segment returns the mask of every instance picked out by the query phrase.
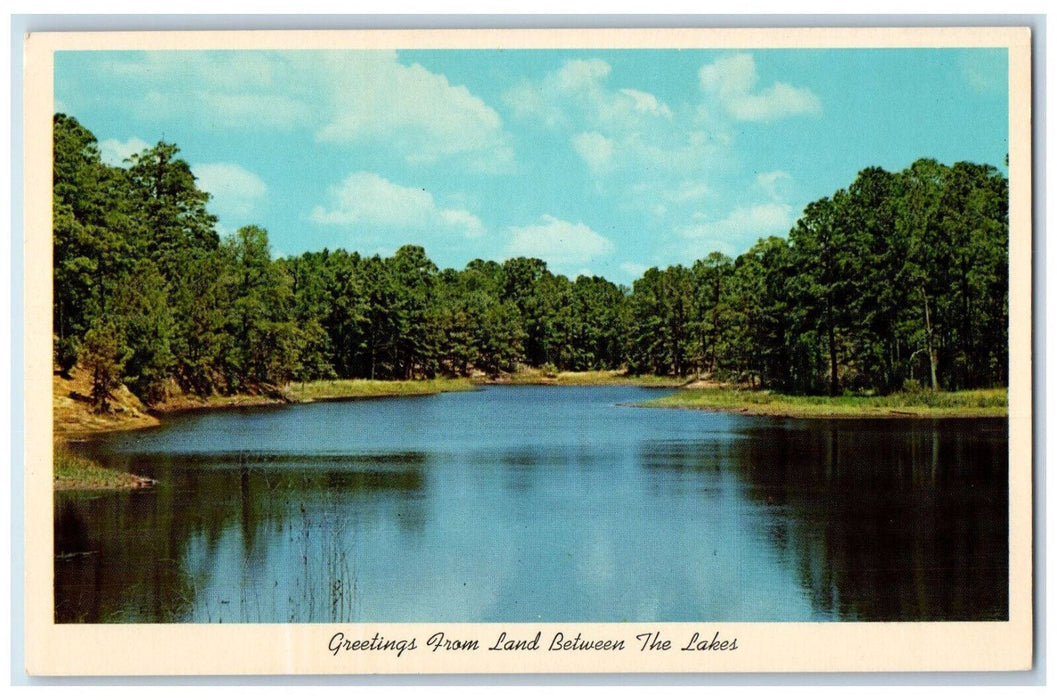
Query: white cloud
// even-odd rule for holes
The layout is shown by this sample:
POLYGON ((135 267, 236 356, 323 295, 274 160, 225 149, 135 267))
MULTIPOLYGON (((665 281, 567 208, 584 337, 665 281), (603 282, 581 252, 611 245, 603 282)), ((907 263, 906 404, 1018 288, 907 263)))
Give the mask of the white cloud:
POLYGON ((150 147, 148 143, 136 137, 130 137, 125 143, 113 138, 102 141, 98 144, 101 158, 104 163, 113 166, 126 167, 124 160, 132 155, 137 154, 150 147))
POLYGON ((687 180, 682 182, 675 188, 668 193, 668 199, 673 202, 684 202, 702 199, 711 192, 709 188, 705 183, 687 180))
POLYGON ((736 120, 743 121, 769 122, 801 114, 817 115, 822 109, 820 99, 808 88, 799 88, 778 81, 769 87, 756 91, 758 77, 753 57, 749 54, 738 54, 723 58, 702 67, 699 72, 700 86, 707 95, 718 100, 726 112, 736 120))
POLYGON ((254 210, 267 193, 267 186, 259 176, 235 163, 209 163, 193 165, 192 170, 197 180, 197 187, 213 196, 209 208, 221 218, 247 219, 253 214, 254 210))
POLYGON ((580 266, 595 258, 607 255, 613 251, 614 247, 611 241, 597 233, 581 222, 574 224, 549 215, 543 215, 539 223, 521 227, 510 227, 511 241, 508 252, 513 256, 537 257, 554 266, 580 266))
POLYGON ((505 131, 498 113, 464 86, 450 84, 446 76, 432 72, 417 63, 404 65, 395 51, 157 51, 116 56, 100 65, 101 76, 117 87, 115 109, 124 109, 146 120, 184 119, 206 129, 237 129, 243 132, 309 130, 320 142, 343 145, 382 144, 411 163, 428 164, 451 158, 477 171, 504 171, 513 168, 512 138, 505 131))
POLYGON ((735 208, 723 219, 712 221, 700 213, 696 214, 694 223, 677 227, 676 232, 684 238, 699 241, 706 241, 716 246, 716 250, 729 254, 740 245, 751 242, 761 237, 787 234, 793 223, 793 210, 789 205, 778 202, 767 203, 735 208))
POLYGON ((398 151, 411 163, 432 163, 443 158, 462 157, 476 170, 491 171, 508 170, 514 162, 510 136, 503 130, 500 115, 465 87, 451 85, 445 76, 433 73, 417 63, 407 66, 400 63, 394 52, 348 52, 333 57, 329 68, 334 74, 331 97, 334 111, 315 135, 322 142, 351 144, 369 141, 382 142, 398 151))
POLYGON ((460 235, 469 238, 476 238, 484 235, 484 227, 479 218, 466 210, 439 208, 431 194, 422 188, 408 187, 394 183, 377 174, 362 171, 352 173, 338 185, 329 189, 329 207, 316 206, 309 216, 312 221, 326 225, 357 225, 388 229, 400 229, 428 234, 435 232, 460 235))
POLYGON ((673 177, 639 182, 628 187, 626 197, 617 206, 643 211, 658 220, 665 219, 671 211, 677 217, 688 213, 689 208, 702 206, 702 201, 715 196, 714 188, 702 179, 687 179, 680 181, 673 177))
POLYGON ((671 109, 665 104, 659 101, 654 95, 636 90, 626 88, 618 91, 633 100, 635 110, 641 112, 645 112, 670 119, 673 115, 671 109))
POLYGON ((593 59, 573 59, 566 62, 555 74, 556 84, 560 90, 568 92, 592 88, 594 84, 606 78, 611 73, 611 66, 603 60, 595 58, 593 59))
POLYGON ((648 268, 646 265, 632 262, 624 262, 619 265, 619 269, 632 279, 636 279, 642 276, 648 268))
POLYGON ((479 218, 469 212, 464 210, 445 209, 439 211, 439 214, 446 224, 453 228, 462 230, 464 235, 468 238, 479 238, 485 233, 484 228, 479 218))
POLYGON ((609 176, 621 172, 650 172, 657 177, 666 178, 677 172, 679 177, 709 167, 717 140, 697 125, 694 111, 688 107, 679 114, 653 94, 628 87, 609 87, 612 69, 608 62, 595 58, 570 60, 541 80, 523 82, 503 95, 505 104, 512 109, 515 118, 534 120, 551 129, 570 129, 570 144, 593 176, 609 176))
POLYGON ((769 172, 758 174, 755 180, 757 186, 773 199, 778 200, 785 199, 786 193, 793 178, 785 171, 777 170, 769 172))
POLYGON ((613 154, 613 141, 596 132, 582 132, 575 135, 572 140, 573 148, 593 173, 602 173, 609 169, 613 154))
POLYGON ((562 116, 559 110, 550 108, 545 99, 543 86, 527 81, 523 81, 503 94, 502 101, 512 112, 516 120, 539 120, 549 127, 556 127, 562 116))

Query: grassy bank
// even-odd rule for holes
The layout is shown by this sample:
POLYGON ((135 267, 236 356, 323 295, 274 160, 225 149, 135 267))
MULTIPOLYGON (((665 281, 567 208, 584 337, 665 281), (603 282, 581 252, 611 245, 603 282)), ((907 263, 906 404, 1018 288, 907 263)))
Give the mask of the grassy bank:
POLYGON ((72 453, 67 446, 67 441, 100 432, 137 429, 160 425, 159 415, 188 411, 271 405, 286 403, 344 399, 426 395, 443 392, 472 390, 475 385, 468 379, 445 379, 398 381, 346 380, 318 381, 292 384, 282 389, 248 394, 200 396, 179 394, 148 409, 123 386, 116 390, 108 413, 96 413, 88 396, 92 389, 87 377, 75 369, 69 377, 53 376, 53 423, 56 440, 54 462, 54 489, 59 490, 97 490, 145 488, 153 484, 149 479, 104 468, 90 460, 72 453))
POLYGON ((628 375, 618 370, 609 371, 551 372, 542 369, 525 367, 512 374, 507 374, 495 379, 487 380, 487 383, 518 385, 567 385, 572 386, 617 385, 652 387, 679 387, 685 383, 686 379, 648 375, 628 375))
POLYGON ((89 459, 73 454, 62 442, 55 444, 54 457, 54 472, 53 481, 54 489, 58 491, 80 491, 148 488, 154 484, 153 480, 138 476, 105 468, 89 459))
POLYGON ((706 388, 688 390, 635 405, 647 407, 727 411, 755 415, 765 415, 808 418, 855 418, 898 417, 940 418, 955 417, 1003 417, 1008 415, 1007 389, 994 389, 948 392, 929 392, 897 393, 884 396, 867 396, 853 395, 832 397, 787 395, 764 391, 722 388, 706 388))
POLYGON ((428 395, 447 392, 472 390, 474 386, 469 379, 436 378, 432 379, 395 381, 358 379, 342 380, 323 380, 288 384, 283 391, 292 400, 298 402, 363 398, 373 398, 428 395))

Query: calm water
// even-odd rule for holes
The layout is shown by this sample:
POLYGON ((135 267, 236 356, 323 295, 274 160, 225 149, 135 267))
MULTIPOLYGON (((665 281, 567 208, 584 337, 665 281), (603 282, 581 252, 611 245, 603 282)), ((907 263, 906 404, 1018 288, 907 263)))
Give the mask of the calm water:
POLYGON ((1007 433, 1005 420, 884 421, 806 421, 619 406, 659 394, 631 387, 491 387, 479 392, 191 414, 169 420, 160 429, 109 436, 83 445, 83 451, 114 467, 159 479, 159 487, 145 492, 56 497, 56 619, 63 622, 556 621, 662 621, 971 620, 1007 618, 1007 433))

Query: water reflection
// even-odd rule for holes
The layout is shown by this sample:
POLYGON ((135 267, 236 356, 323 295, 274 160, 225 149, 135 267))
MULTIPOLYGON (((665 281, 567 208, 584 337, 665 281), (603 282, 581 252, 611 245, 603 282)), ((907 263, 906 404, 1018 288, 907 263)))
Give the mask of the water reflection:
POLYGON ((705 494, 722 487, 721 471, 736 475, 747 498, 758 507, 753 516, 767 546, 775 549, 809 592, 814 610, 841 620, 1000 620, 1008 617, 1007 494, 1008 453, 1005 425, 1003 421, 783 421, 761 418, 755 427, 743 429, 735 440, 658 441, 645 444, 641 461, 648 470, 674 470, 695 475, 695 486, 705 494))
POLYGON ((650 395, 637 387, 500 387, 424 399, 295 406, 280 410, 209 413, 169 421, 161 430, 106 436, 81 448, 112 467, 156 478, 159 487, 141 492, 58 496, 55 501, 55 616, 59 622, 588 621, 987 620, 1007 617, 1007 437, 1005 421, 792 421, 701 412, 640 410, 618 405, 650 395))
POLYGON ((155 622, 244 620, 305 621, 352 619, 351 592, 342 590, 353 577, 347 565, 359 523, 389 519, 403 532, 421 531, 426 520, 421 497, 427 460, 420 452, 339 456, 153 455, 147 458, 123 455, 109 460, 111 466, 149 475, 159 481, 158 488, 134 493, 83 495, 57 494, 55 507, 56 621, 155 622), (269 587, 297 591, 297 595, 275 596, 269 587), (204 588, 212 592, 207 600, 201 594, 204 588))

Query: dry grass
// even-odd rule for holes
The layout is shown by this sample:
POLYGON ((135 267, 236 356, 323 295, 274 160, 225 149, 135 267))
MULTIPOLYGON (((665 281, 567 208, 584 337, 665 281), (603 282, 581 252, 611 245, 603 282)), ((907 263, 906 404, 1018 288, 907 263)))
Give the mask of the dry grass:
POLYGON ((356 379, 344 380, 323 380, 290 384, 285 387, 285 393, 294 401, 309 401, 430 395, 445 392, 473 390, 474 386, 469 379, 436 378, 432 379, 395 381, 356 379))
POLYGON ((159 424, 158 419, 148 414, 145 406, 124 385, 115 391, 110 411, 106 413, 95 412, 89 398, 91 391, 91 380, 75 367, 68 379, 54 373, 52 386, 53 394, 53 425, 56 436, 67 437, 105 431, 130 429, 155 426, 159 424))
POLYGON ((516 372, 489 381, 489 383, 520 385, 564 385, 575 386, 618 385, 652 387, 678 387, 684 385, 687 380, 683 378, 657 376, 653 375, 629 375, 620 370, 582 371, 578 372, 564 371, 549 371, 538 368, 523 367, 516 372))

